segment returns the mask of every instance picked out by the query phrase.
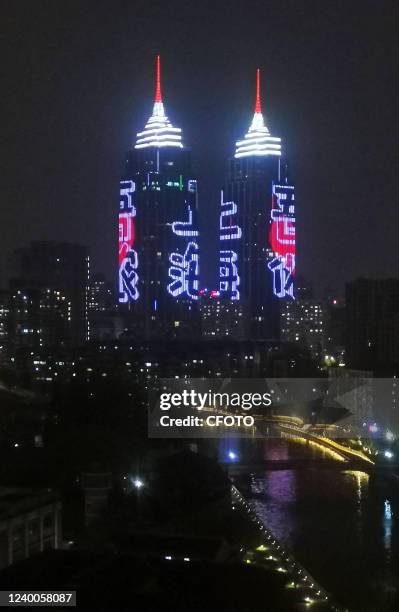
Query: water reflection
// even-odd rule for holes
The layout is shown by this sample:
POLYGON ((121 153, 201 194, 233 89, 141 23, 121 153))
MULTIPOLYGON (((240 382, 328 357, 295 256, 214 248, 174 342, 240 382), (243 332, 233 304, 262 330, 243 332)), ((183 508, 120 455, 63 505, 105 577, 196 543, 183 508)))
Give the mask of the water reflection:
MULTIPOLYGON (((364 612, 381 612, 398 610, 399 558, 398 519, 399 491, 392 490, 361 471, 329 469, 295 469, 275 471, 271 470, 256 474, 251 480, 252 502, 273 533, 287 545, 298 559, 323 586, 335 594, 341 602, 352 610, 364 612)), ((298 446, 284 440, 268 440, 260 450, 269 459, 300 457, 298 446)), ((320 452, 308 447, 306 453, 320 452)))
POLYGON ((387 552, 387 556, 390 557, 391 553, 392 535, 392 514, 391 505, 389 500, 385 500, 384 505, 384 542, 385 548, 387 552))

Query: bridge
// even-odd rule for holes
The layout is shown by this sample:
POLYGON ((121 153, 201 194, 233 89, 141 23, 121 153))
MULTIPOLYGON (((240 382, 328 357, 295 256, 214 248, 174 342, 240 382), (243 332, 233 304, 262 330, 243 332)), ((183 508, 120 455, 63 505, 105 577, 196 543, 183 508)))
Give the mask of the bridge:
MULTIPOLYGON (((227 462, 229 473, 252 472, 263 470, 282 470, 306 468, 332 470, 330 469, 362 471, 369 474, 374 473, 399 484, 399 463, 391 461, 384 463, 376 462, 362 450, 355 449, 343 443, 341 438, 330 437, 327 433, 334 434, 338 428, 336 426, 319 424, 307 424, 298 417, 287 415, 253 415, 255 422, 253 428, 253 438, 270 438, 270 428, 275 432, 275 437, 288 439, 308 444, 324 452, 323 460, 314 459, 292 458, 277 460, 258 460, 235 463, 227 462)), ((232 415, 228 410, 207 410, 222 415, 232 415)), ((236 429, 235 434, 240 434, 240 428, 236 429)))
POLYGON ((294 442, 300 442, 322 451, 324 455, 322 459, 312 457, 306 458, 292 458, 271 460, 267 459, 261 461, 248 459, 250 460, 242 462, 229 464, 228 469, 230 475, 237 475, 241 473, 268 470, 306 469, 345 470, 355 470, 370 473, 375 470, 374 461, 360 451, 353 449, 338 441, 321 434, 312 432, 310 426, 303 426, 298 418, 270 417, 257 416, 256 421, 256 430, 265 437, 270 437, 270 426, 274 430, 276 437, 290 439, 294 442))
POLYGON ((269 460, 253 462, 249 461, 245 462, 227 464, 228 473, 232 476, 238 476, 242 474, 253 473, 259 473, 263 471, 277 471, 299 469, 337 470, 338 471, 347 470, 360 471, 370 473, 373 468, 365 467, 363 463, 359 463, 350 461, 343 463, 332 460, 324 460, 320 461, 313 459, 289 459, 285 460, 269 460))

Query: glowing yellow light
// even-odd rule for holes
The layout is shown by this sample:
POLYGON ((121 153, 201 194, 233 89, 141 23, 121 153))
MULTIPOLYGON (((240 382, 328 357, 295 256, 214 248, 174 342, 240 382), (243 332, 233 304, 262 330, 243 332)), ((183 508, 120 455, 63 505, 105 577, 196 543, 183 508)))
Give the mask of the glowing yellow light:
POLYGON ((351 449, 350 448, 336 442, 336 441, 329 439, 331 438, 326 438, 322 437, 320 439, 337 449, 345 453, 362 459, 363 460, 372 464, 374 464, 374 462, 363 454, 362 452, 351 449))
POLYGON ((323 452, 324 455, 329 457, 338 461, 344 462, 347 460, 341 454, 317 441, 297 436, 290 434, 289 439, 294 442, 304 445, 308 445, 319 450, 323 452))

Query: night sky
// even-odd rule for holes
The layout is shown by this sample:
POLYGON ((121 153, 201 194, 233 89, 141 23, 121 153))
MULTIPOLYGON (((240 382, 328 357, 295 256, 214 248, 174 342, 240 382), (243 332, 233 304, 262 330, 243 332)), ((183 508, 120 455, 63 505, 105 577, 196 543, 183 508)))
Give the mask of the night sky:
POLYGON ((227 157, 233 153, 235 141, 246 133, 253 114, 255 69, 262 68, 263 110, 272 135, 281 136, 296 185, 298 210, 298 269, 320 289, 328 285, 341 289, 344 282, 358 276, 399 276, 398 208, 399 149, 398 102, 399 12, 394 2, 357 0, 344 1, 267 0, 179 2, 57 0, 28 2, 3 1, 1 7, 1 89, 0 280, 4 286, 7 279, 6 254, 33 239, 67 240, 88 244, 92 249, 94 270, 105 272, 110 279, 116 271, 118 187, 125 151, 133 144, 135 133, 142 129, 152 109, 154 56, 161 53, 165 109, 173 123, 183 129, 184 142, 192 149, 195 170, 200 182, 200 218, 203 230, 202 245, 206 247, 203 284, 211 284, 217 268, 211 261, 212 252, 216 255, 216 232, 220 191, 227 157))

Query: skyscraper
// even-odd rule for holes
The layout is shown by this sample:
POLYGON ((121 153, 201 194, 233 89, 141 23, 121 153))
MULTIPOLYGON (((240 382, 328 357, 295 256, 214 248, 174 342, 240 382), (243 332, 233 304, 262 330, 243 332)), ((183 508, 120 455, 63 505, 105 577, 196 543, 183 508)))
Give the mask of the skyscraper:
POLYGON ((162 336, 172 338, 182 336, 194 322, 199 285, 199 262, 198 231, 196 223, 197 207, 197 182, 191 171, 190 151, 183 145, 181 129, 173 125, 166 115, 161 90, 160 56, 157 56, 155 94, 152 114, 145 125, 144 130, 138 133, 135 144, 127 153, 125 168, 120 187, 119 236, 119 303, 126 306, 128 328, 132 333, 149 338, 162 336))
POLYGON ((258 68, 256 75, 256 93, 254 115, 248 131, 244 138, 237 142, 234 157, 229 160, 226 182, 221 197, 220 230, 220 292, 228 294, 231 300, 240 300, 242 304, 246 337, 254 339, 279 337, 279 302, 281 298, 294 299, 293 282, 295 270, 295 204, 294 187, 288 182, 287 164, 282 162, 281 138, 272 136, 265 122, 261 107, 260 72, 258 68))

